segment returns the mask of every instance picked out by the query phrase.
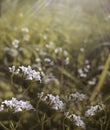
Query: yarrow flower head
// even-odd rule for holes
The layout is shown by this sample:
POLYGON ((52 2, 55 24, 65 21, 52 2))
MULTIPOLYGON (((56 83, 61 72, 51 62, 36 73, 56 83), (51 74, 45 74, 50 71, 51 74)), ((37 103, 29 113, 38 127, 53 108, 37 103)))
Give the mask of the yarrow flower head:
POLYGON ((1 111, 5 110, 5 108, 8 108, 12 110, 16 113, 16 112, 20 112, 24 110, 31 110, 35 108, 29 103, 31 102, 27 101, 23 101, 21 100, 19 101, 15 98, 10 99, 12 100, 6 100, 1 103, 0 110, 1 111))
POLYGON ((79 101, 81 101, 88 98, 87 95, 86 95, 82 93, 77 92, 75 93, 70 94, 69 98, 72 99, 79 101))
POLYGON ((81 117, 74 114, 69 114, 69 112, 67 112, 63 114, 68 118, 71 119, 75 122, 75 125, 84 129, 85 129, 85 124, 83 120, 82 121, 81 117))
POLYGON ((103 103, 102 105, 98 105, 92 106, 85 112, 85 116, 87 117, 96 115, 96 113, 101 111, 105 109, 105 105, 103 103))
POLYGON ((10 72, 17 75, 18 74, 23 73, 21 74, 25 75, 27 80, 33 80, 33 79, 37 81, 41 81, 41 79, 40 72, 37 72, 31 68, 31 66, 26 67, 22 66, 19 66, 18 69, 15 69, 15 66, 11 66, 13 67, 9 67, 10 72))
POLYGON ((41 100, 47 102, 48 101, 52 104, 52 108, 56 110, 63 110, 65 107, 64 103, 61 101, 59 96, 57 95, 55 96, 51 94, 47 94, 45 97, 43 92, 41 93, 39 93, 38 96, 41 100))

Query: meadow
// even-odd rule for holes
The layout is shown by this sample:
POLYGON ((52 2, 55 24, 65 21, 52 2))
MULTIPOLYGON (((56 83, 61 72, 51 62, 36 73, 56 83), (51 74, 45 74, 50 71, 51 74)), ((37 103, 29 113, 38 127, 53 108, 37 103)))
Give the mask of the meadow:
POLYGON ((21 0, 4 0, 0 6, 0 130, 110 130, 110 12, 105 12, 99 8, 99 5, 91 3, 91 8, 85 8, 85 6, 79 6, 79 4, 72 6, 72 2, 64 4, 65 0, 60 2, 53 2, 50 0, 36 0, 29 1, 21 0))

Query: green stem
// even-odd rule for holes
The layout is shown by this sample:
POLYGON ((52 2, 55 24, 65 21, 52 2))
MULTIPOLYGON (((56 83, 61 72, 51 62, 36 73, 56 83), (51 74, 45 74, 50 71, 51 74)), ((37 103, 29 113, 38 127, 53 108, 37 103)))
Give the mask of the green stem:
POLYGON ((105 64, 104 69, 102 72, 101 77, 100 75, 100 79, 97 85, 93 91, 93 93, 90 98, 91 104, 93 102, 96 96, 99 92, 101 89, 103 85, 108 71, 110 63, 110 53, 107 59, 105 64))
POLYGON ((0 120, 0 125, 6 130, 11 130, 9 129, 8 129, 0 120))

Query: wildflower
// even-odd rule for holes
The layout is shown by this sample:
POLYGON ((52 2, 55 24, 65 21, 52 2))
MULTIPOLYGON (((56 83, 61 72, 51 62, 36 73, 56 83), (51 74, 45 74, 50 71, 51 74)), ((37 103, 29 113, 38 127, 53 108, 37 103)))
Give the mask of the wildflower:
POLYGON ((78 72, 80 76, 80 77, 84 78, 88 77, 87 76, 86 72, 85 74, 82 68, 80 68, 79 70, 78 68, 78 72))
POLYGON ((54 52, 57 54, 57 53, 61 53, 63 50, 61 47, 57 47, 59 48, 56 48, 54 52))
POLYGON ((9 67, 9 72, 14 73, 15 71, 15 66, 11 66, 13 67, 9 67))
POLYGON ((4 105, 1 105, 0 107, 0 111, 3 111, 4 109, 4 105))
POLYGON ((0 105, 1 110, 5 110, 3 109, 8 108, 14 111, 15 112, 20 112, 24 110, 30 110, 34 109, 32 105, 31 105, 29 101, 23 101, 21 100, 19 101, 15 98, 10 99, 12 100, 6 100, 2 102, 1 107, 0 105))
POLYGON ((82 121, 81 117, 74 114, 69 115, 69 112, 66 112, 64 115, 68 118, 73 120, 74 121, 76 126, 81 127, 84 129, 85 129, 85 124, 83 120, 82 121))
POLYGON ((97 113, 95 112, 99 112, 105 109, 105 105, 103 103, 102 105, 98 105, 92 106, 85 112, 85 116, 87 117, 89 116, 93 116, 97 113))
POLYGON ((88 65, 89 64, 89 60, 85 60, 85 64, 88 65))
POLYGON ((78 126, 83 127, 81 128, 85 128, 85 123, 84 123, 82 119, 81 121, 81 117, 74 114, 72 114, 71 117, 71 119, 72 117, 75 122, 75 125, 78 126))
POLYGON ((41 62, 41 59, 40 58, 36 58, 35 61, 37 62, 41 62))
POLYGON ((84 48, 80 48, 80 51, 83 52, 86 50, 84 48))
POLYGON ((96 83, 96 78, 94 78, 90 81, 88 81, 88 84, 91 85, 95 85, 96 83))
POLYGON ((72 99, 79 101, 81 101, 88 98, 87 95, 81 93, 81 94, 78 92, 70 94, 69 98, 72 99))
POLYGON ((16 48, 18 48, 20 41, 16 39, 12 42, 12 45, 16 48))
POLYGON ((83 73, 83 71, 80 67, 80 69, 78 69, 78 73, 81 74, 83 73))
POLYGON ((15 66, 11 66, 13 67, 9 67, 10 72, 14 74, 18 74, 23 73, 21 74, 25 75, 27 80, 33 80, 33 79, 37 81, 41 81, 41 79, 40 72, 37 72, 31 68, 31 66, 26 67, 22 66, 19 66, 18 69, 15 70, 15 66))
POLYGON ((44 61, 47 62, 51 62, 51 59, 47 58, 45 58, 44 61))
POLYGON ((36 72, 35 70, 32 70, 31 66, 26 67, 22 66, 18 67, 21 69, 23 74, 27 76, 27 80, 30 80, 35 79, 37 81, 41 81, 40 72, 36 72))
POLYGON ((66 65, 70 64, 69 63, 69 57, 67 57, 64 62, 65 62, 66 65))
POLYGON ((86 78, 87 76, 87 74, 83 73, 79 75, 81 76, 79 77, 86 78))
POLYGON ((86 65, 86 68, 89 69, 90 69, 90 65, 86 65))
POLYGON ((68 56, 68 52, 65 50, 63 51, 64 55, 64 56, 68 56))
POLYGON ((51 94, 47 94, 45 97, 43 93, 39 94, 38 97, 40 97, 42 101, 48 102, 47 101, 51 103, 53 109, 58 110, 64 110, 65 106, 63 102, 61 101, 59 96, 57 95, 55 96, 51 94))
POLYGON ((37 95, 39 96, 37 97, 41 99, 44 95, 44 92, 39 93, 37 95))
POLYGON ((20 30, 23 32, 24 32, 28 33, 29 31, 30 30, 26 27, 25 27, 20 30))

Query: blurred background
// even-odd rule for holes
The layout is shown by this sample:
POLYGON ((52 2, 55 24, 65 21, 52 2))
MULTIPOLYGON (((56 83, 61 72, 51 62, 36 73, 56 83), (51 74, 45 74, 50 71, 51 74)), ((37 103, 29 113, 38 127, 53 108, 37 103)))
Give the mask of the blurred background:
MULTIPOLYGON (((10 89, 10 87, 2 87, 8 84, 10 79, 6 78, 8 72, 8 67, 12 65, 33 65, 36 58, 39 58, 39 55, 43 54, 40 58, 46 57, 45 55, 48 53, 47 57, 51 57, 51 58, 55 60, 58 58, 53 52, 58 46, 60 51, 62 51, 61 47, 62 48, 67 50, 71 59, 71 63, 69 68, 73 70, 75 75, 77 73, 75 69, 79 69, 79 68, 84 66, 84 59, 88 59, 92 62, 93 59, 98 60, 93 62, 93 67, 97 67, 99 65, 104 65, 107 58, 109 54, 110 48, 110 1, 108 0, 82 0, 84 1, 78 0, 0 0, 0 59, 1 65, 0 63, 1 84, 1 88, 5 88, 10 89), (39 46, 43 52, 37 52, 39 51, 36 46, 39 46), (82 52, 86 53, 83 56, 82 52), (47 48, 50 50, 45 49, 47 48)), ((61 54, 58 60, 62 63, 62 58, 61 54)), ((10 91, 9 97, 13 94, 10 91)), ((2 99, 4 95, 1 91, 2 99)), ((93 73, 95 73, 93 69, 93 73)))

